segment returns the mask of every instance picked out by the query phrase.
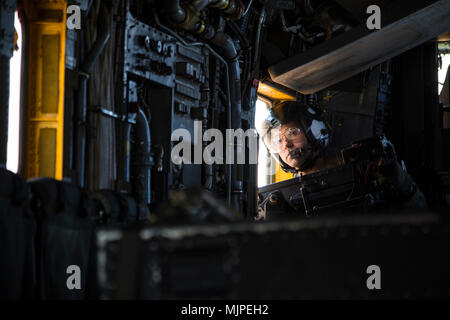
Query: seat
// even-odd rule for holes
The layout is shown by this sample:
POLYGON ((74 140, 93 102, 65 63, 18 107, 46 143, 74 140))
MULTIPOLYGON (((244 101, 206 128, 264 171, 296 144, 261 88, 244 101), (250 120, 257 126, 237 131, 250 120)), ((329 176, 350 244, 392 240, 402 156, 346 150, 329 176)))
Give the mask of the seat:
POLYGON ((35 261, 34 257, 35 253, 34 239, 36 232, 36 224, 34 216, 29 207, 29 189, 24 179, 4 169, 0 169, 0 281, 0 300, 35 299, 35 293, 36 284, 35 261))
POLYGON ((38 216, 37 259, 37 267, 39 294, 41 299, 62 300, 81 300, 92 299, 96 298, 95 279, 95 250, 94 239, 95 235, 94 208, 93 201, 86 193, 73 184, 46 178, 40 178, 28 181, 32 192, 32 207, 36 212, 38 216), (68 288, 68 280, 73 274, 70 268, 72 266, 79 267, 81 288, 68 288))
POLYGON ((123 194, 108 190, 102 190, 93 193, 92 196, 96 205, 96 210, 99 214, 98 219, 101 225, 110 227, 146 225, 148 222, 149 211, 147 205, 137 203, 133 197, 127 194, 123 194))

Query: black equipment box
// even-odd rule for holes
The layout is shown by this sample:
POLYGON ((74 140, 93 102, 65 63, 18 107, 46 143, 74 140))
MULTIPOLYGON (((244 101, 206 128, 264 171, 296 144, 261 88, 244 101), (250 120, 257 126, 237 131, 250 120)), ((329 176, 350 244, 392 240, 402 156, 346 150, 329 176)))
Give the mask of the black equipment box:
POLYGON ((355 208, 359 209, 372 210, 387 202, 387 191, 378 184, 376 177, 376 169, 381 161, 392 160, 397 161, 393 146, 385 137, 380 136, 353 143, 350 147, 340 150, 344 165, 316 172, 259 188, 259 202, 257 219, 270 219, 281 216, 304 215, 311 215, 331 211, 336 212, 343 208, 346 213, 355 208))
POLYGON ((436 214, 427 212, 406 215, 393 212, 387 215, 318 216, 313 219, 291 219, 287 221, 277 221, 226 223, 203 225, 162 226, 142 229, 126 230, 116 228, 100 230, 97 237, 98 255, 98 276, 101 299, 359 299, 448 298, 450 286, 450 251, 449 225, 436 214), (367 284, 375 266, 379 268, 381 275, 381 290, 371 290, 367 284))
POLYGON ((355 189, 355 183, 353 175, 353 170, 351 166, 342 166, 299 177, 266 186, 259 189, 259 195, 260 199, 259 210, 260 214, 268 213, 272 215, 282 216, 300 214, 310 215, 314 213, 328 209, 336 209, 340 207, 365 203, 366 198, 362 197, 353 197, 355 189))

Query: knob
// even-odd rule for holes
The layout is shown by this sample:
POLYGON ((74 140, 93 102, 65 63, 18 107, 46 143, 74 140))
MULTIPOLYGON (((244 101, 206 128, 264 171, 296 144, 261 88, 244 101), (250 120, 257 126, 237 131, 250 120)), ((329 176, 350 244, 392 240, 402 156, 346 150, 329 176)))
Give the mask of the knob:
POLYGON ((157 41, 156 46, 156 50, 158 54, 162 54, 163 50, 163 43, 161 41, 157 41))
POLYGON ((149 36, 146 36, 144 41, 146 50, 149 51, 151 50, 151 40, 149 36))

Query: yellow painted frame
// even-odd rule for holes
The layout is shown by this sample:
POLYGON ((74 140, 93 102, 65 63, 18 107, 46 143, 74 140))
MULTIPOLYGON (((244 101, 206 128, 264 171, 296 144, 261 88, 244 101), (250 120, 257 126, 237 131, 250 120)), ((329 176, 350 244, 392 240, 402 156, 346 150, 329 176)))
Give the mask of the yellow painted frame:
POLYGON ((274 183, 283 181, 288 180, 294 178, 294 174, 283 171, 283 170, 279 164, 277 164, 277 171, 274 177, 274 183))
MULTIPOLYGON (((258 90, 258 94, 259 94, 273 101, 295 101, 296 97, 287 93, 281 91, 275 88, 269 84, 263 82, 259 82, 258 90)), ((273 178, 273 183, 279 182, 291 179, 294 177, 294 174, 285 172, 281 169, 281 167, 277 162, 277 170, 273 178)))
POLYGON ((268 83, 267 83, 260 81, 258 87, 258 94, 259 94, 274 101, 295 101, 296 97, 285 92, 283 92, 275 88, 268 83))
POLYGON ((25 125, 26 129, 24 177, 28 179, 40 176, 50 177, 61 180, 63 176, 63 150, 64 128, 64 102, 65 68, 66 28, 67 12, 67 4, 65 0, 26 0, 23 5, 28 22, 27 38, 28 44, 28 68, 26 114, 25 125), (58 49, 58 53, 53 50, 53 46, 58 49), (43 105, 44 97, 48 103, 43 105))

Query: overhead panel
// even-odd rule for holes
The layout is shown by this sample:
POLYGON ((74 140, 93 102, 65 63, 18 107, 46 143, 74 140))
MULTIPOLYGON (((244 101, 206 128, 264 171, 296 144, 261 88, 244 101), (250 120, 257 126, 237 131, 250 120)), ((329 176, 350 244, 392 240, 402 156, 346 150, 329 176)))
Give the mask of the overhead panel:
POLYGON ((335 38, 325 42, 305 52, 287 59, 269 68, 269 72, 273 81, 304 94, 314 93, 351 77, 365 70, 404 52, 440 35, 444 32, 450 30, 450 0, 440 0, 431 4, 427 1, 397 1, 390 7, 381 7, 381 29, 373 31, 368 29, 365 24, 355 28, 335 38))

